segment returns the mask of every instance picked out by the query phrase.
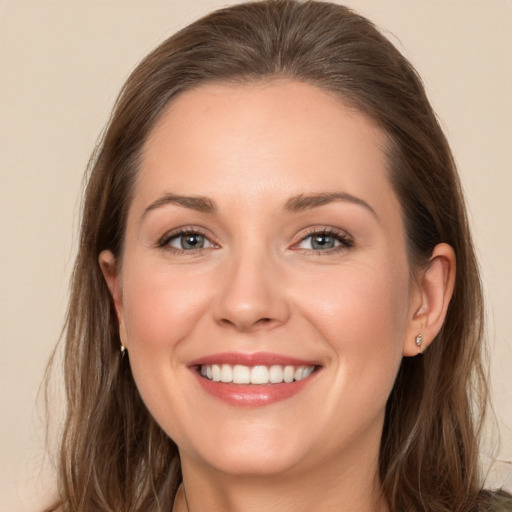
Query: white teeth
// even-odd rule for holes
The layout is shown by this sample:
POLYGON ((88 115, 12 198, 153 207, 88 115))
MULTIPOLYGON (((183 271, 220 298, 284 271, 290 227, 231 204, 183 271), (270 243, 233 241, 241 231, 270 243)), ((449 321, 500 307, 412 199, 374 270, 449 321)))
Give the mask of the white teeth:
POLYGON ((205 378, 214 382, 218 382, 240 384, 270 384, 289 383, 307 378, 314 372, 315 366, 296 366, 289 365, 285 366, 277 365, 273 365, 269 367, 263 365, 259 365, 252 367, 242 365, 216 364, 211 365, 201 365, 200 370, 200 375, 205 378))
POLYGON ((314 367, 306 367, 303 374, 303 379, 308 377, 313 373, 314 369, 314 367))
POLYGON ((265 366, 256 366, 251 369, 251 384, 267 384, 269 381, 269 369, 265 366))
POLYGON ((304 379, 308 377, 312 374, 314 370, 314 366, 306 367, 301 366, 303 367, 298 367, 295 371, 294 375, 294 379, 297 381, 304 379))
POLYGON ((293 366, 286 366, 284 370, 284 381, 288 383, 293 382, 295 370, 293 366))
POLYGON ((250 368, 246 366, 240 365, 235 365, 233 368, 233 383, 238 384, 248 384, 251 382, 250 373, 250 368))
POLYGON ((220 373, 220 368, 219 366, 214 364, 211 368, 212 368, 212 380, 215 382, 220 382, 221 372, 220 373))
POLYGON ((272 383, 279 383, 283 382, 284 378, 283 371, 282 367, 278 365, 275 365, 269 368, 269 382, 272 383))
POLYGON ((220 381, 226 383, 232 382, 233 378, 233 374, 231 365, 223 364, 220 371, 220 381))

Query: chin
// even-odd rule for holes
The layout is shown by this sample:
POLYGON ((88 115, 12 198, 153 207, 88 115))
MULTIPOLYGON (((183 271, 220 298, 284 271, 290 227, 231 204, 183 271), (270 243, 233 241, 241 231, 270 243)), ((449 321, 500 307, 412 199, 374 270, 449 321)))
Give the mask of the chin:
POLYGON ((242 453, 238 452, 231 454, 223 454, 217 457, 212 457, 211 460, 204 460, 205 463, 217 471, 228 476, 245 477, 270 477, 289 473, 292 469, 297 467, 298 461, 284 456, 279 453, 270 454, 261 452, 257 453, 242 453))
POLYGON ((245 428, 235 429, 229 429, 229 433, 225 432, 219 436, 212 436, 191 450, 179 450, 182 457, 189 453, 195 452, 194 458, 202 464, 206 465, 223 474, 237 476, 269 476, 285 474, 298 467, 307 457, 304 440, 300 440, 302 436, 289 436, 286 427, 281 426, 277 429, 268 429, 265 433, 261 428, 255 432, 254 426, 244 425, 245 428))

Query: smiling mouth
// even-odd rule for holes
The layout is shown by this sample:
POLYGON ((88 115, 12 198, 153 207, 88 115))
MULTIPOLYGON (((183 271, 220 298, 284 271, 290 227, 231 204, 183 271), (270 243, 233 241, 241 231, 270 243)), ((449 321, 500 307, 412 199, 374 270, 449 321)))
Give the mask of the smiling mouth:
POLYGON ((307 366, 303 365, 258 365, 252 366, 224 364, 207 364, 199 366, 198 370, 200 375, 205 379, 214 382, 237 384, 244 384, 263 385, 289 383, 300 381, 310 376, 318 367, 314 365, 307 366))

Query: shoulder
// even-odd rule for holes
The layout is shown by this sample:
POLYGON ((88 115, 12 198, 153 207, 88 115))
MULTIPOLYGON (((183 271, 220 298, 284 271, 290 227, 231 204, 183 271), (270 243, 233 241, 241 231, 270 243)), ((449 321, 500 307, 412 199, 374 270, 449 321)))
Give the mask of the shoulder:
POLYGON ((496 491, 482 491, 479 502, 484 506, 479 506, 478 510, 484 512, 512 512, 512 494, 500 489, 496 491))

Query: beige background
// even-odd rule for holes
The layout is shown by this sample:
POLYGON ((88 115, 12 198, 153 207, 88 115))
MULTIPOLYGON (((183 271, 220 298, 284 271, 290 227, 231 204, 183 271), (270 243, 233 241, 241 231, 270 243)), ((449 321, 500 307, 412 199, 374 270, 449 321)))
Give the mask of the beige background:
MULTIPOLYGON (((38 511, 51 488, 52 479, 47 457, 43 464, 44 440, 41 403, 38 393, 47 359, 59 336, 66 303, 67 285, 73 260, 77 210, 82 174, 96 139, 106 121, 117 91, 133 66, 147 52, 176 29, 209 9, 234 2, 214 0, 151 2, 89 1, 0 1, 0 273, 1 277, 0 314, 0 414, 1 420, 0 509, 11 511, 38 511)), ((353 0, 346 2, 375 21, 417 66, 452 144, 467 195, 488 299, 494 397, 502 443, 498 459, 512 461, 512 404, 510 391, 512 366, 512 320, 510 294, 512 286, 512 64, 512 3, 508 0, 353 0)), ((490 485, 512 486, 512 466, 498 462, 489 476, 490 485)), ((59 419, 58 392, 51 417, 59 419)))

